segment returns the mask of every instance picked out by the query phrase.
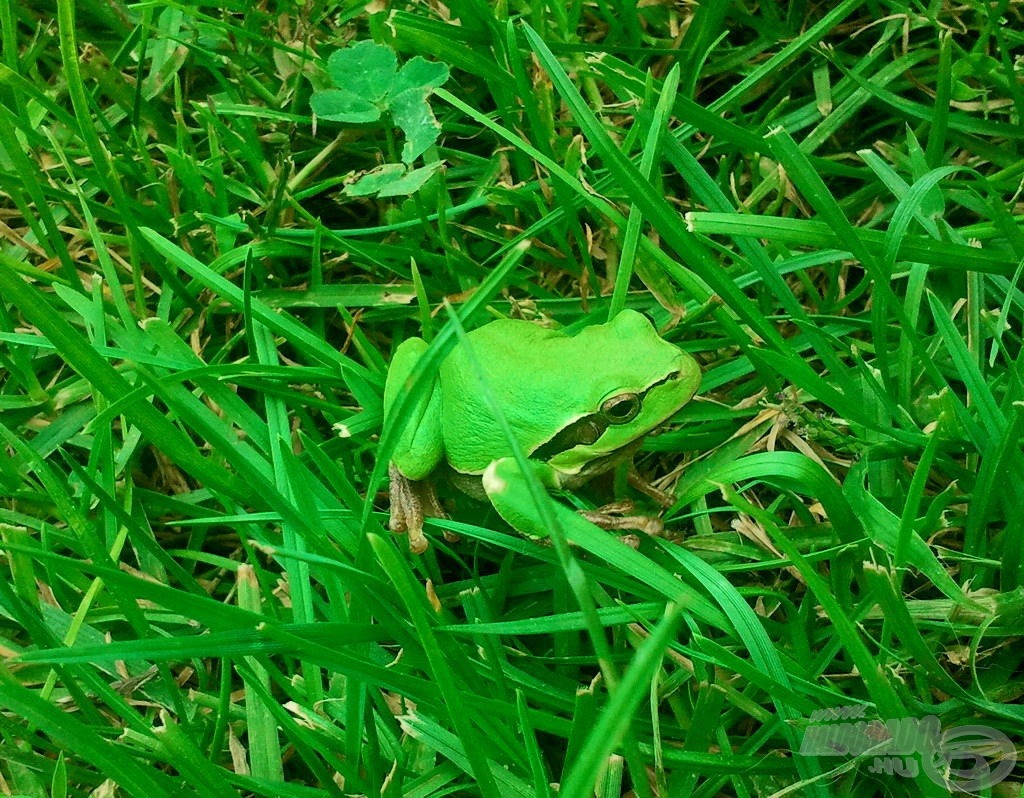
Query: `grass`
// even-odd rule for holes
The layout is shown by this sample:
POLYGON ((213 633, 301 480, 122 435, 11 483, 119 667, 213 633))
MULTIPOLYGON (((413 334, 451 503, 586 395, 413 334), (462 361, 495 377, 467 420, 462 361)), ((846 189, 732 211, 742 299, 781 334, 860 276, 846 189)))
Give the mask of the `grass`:
MULTIPOLYGON (((500 796, 949 795, 948 781, 980 795, 1019 795, 1024 773, 1011 759, 1024 736, 1024 552, 1021 349, 1024 155, 1021 6, 1013 2, 629 3, 270 3, 241 7, 57 0, 50 12, 0 0, 0 430, 7 455, 0 461, 0 790, 9 795, 500 796), (579 329, 627 307, 638 309, 703 365, 701 392, 636 459, 676 500, 664 517, 670 534, 631 549, 579 519, 566 500, 539 502, 555 533, 549 548, 514 535, 487 506, 452 494, 452 519, 429 522, 430 550, 418 558, 386 530, 386 467, 395 432, 382 430, 382 388, 391 352, 410 335, 431 342, 419 372, 426 381, 464 331, 505 315, 579 329), (366 40, 449 67, 422 92, 437 123, 397 116, 353 124, 312 119, 311 97, 332 87, 326 59, 347 43, 366 40), (994 777, 973 784, 915 743, 897 763, 868 747, 832 755, 804 744, 843 718, 873 723, 854 740, 882 743, 900 721, 943 728, 947 755, 964 727, 985 727, 994 777)), ((630 492, 621 479, 595 482, 568 499, 589 508, 630 492)))

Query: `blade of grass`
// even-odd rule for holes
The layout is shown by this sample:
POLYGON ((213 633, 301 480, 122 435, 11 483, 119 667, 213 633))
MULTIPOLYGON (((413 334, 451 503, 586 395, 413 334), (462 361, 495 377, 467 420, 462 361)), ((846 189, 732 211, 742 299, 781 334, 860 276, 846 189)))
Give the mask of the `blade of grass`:
MULTIPOLYGON (((969 406, 977 413, 983 438, 974 442, 979 449, 986 449, 991 442, 999 439, 1005 429, 1006 421, 975 359, 968 349, 963 337, 953 324, 948 310, 944 308, 934 293, 928 292, 927 297, 931 314, 958 376, 967 388, 969 406)), ((1008 486, 1018 505, 1024 500, 1017 485, 1010 482, 1008 486)))
MULTIPOLYGON (((268 669, 257 658, 250 657, 247 661, 253 677, 253 684, 246 684, 246 693, 244 701, 250 767, 253 775, 258 778, 279 782, 284 780, 283 765, 283 754, 277 732, 277 725, 266 704, 258 693, 254 695, 253 691, 257 685, 269 694, 271 684, 268 669)), ((244 563, 239 566, 236 576, 238 588, 238 604, 240 608, 255 614, 262 614, 262 601, 261 592, 252 567, 244 563)))
MULTIPOLYGON (((826 221, 793 219, 768 216, 754 216, 746 214, 691 211, 686 214, 687 225, 700 235, 714 235, 745 236, 788 244, 822 248, 843 247, 850 255, 854 254, 832 224, 826 221)), ((907 235, 900 242, 898 260, 924 263, 934 266, 957 271, 976 271, 1010 277, 1019 263, 1015 256, 996 250, 987 250, 907 235)), ((871 258, 882 255, 889 240, 886 232, 876 230, 857 228, 855 234, 871 258)))
MULTIPOLYGON (((677 63, 663 81, 661 90, 648 131, 639 166, 640 173, 645 180, 650 182, 655 164, 661 159, 661 142, 667 129, 667 119, 669 108, 675 97, 679 81, 679 69, 677 63)), ((609 321, 625 307, 626 296, 634 270, 637 254, 637 247, 644 220, 642 212, 634 205, 629 209, 618 268, 608 312, 609 321)))

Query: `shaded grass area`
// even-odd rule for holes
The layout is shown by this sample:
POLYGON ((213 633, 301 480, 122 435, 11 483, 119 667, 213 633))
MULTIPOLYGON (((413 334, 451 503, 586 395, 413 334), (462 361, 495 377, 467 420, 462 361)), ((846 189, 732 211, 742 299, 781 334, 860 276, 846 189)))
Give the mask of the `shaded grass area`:
MULTIPOLYGON (((832 4, 431 3, 226 7, 58 1, 49 12, 0 1, 0 356, 2 577, 0 581, 0 778, 13 795, 551 795, 738 795, 947 795, 951 782, 993 793, 947 768, 957 728, 985 726, 999 789, 1019 791, 1022 773, 1011 761, 1024 729, 1021 398, 1022 19, 1018 3, 915 4, 853 0, 832 4), (506 315, 579 329, 627 307, 643 311, 705 370, 700 394, 637 456, 639 468, 675 497, 665 537, 629 550, 558 503, 547 508, 576 547, 542 547, 512 534, 486 506, 452 494, 452 519, 429 523, 430 551, 418 559, 386 531, 384 477, 394 435, 382 430, 382 384, 393 348, 413 334, 432 342, 420 371, 429 377, 462 328, 506 315), (404 131, 390 115, 356 125, 312 119, 310 97, 332 86, 325 60, 337 48, 366 39, 450 67, 450 79, 426 97, 441 129, 436 142, 403 166, 404 131), (911 745, 917 775, 895 773, 884 749, 892 720, 934 718, 947 735, 936 754, 911 745), (359 196, 346 186, 388 163, 429 177, 409 196, 359 196), (864 721, 836 755, 800 749, 807 732, 844 718, 864 721)), ((630 492, 622 480, 590 484, 571 501, 590 508, 630 492)))

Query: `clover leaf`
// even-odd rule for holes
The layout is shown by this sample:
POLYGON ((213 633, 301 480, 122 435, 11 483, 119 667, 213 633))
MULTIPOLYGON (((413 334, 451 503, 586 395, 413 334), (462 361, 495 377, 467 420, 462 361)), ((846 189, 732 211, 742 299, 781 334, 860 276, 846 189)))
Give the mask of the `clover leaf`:
POLYGON ((408 166, 435 142, 440 133, 440 127, 429 105, 429 94, 448 80, 449 70, 445 64, 426 60, 416 55, 399 69, 397 56, 391 48, 366 40, 335 52, 328 58, 327 71, 335 87, 315 92, 311 99, 311 107, 318 117, 325 120, 352 123, 376 122, 385 113, 389 114, 394 125, 402 130, 405 140, 401 158, 408 166))
POLYGON ((328 60, 328 73, 336 86, 372 102, 383 100, 390 92, 395 79, 397 67, 397 56, 391 48, 379 45, 368 39, 357 43, 347 48, 335 51, 328 60))
POLYGON ((376 196, 382 198, 389 197, 408 196, 417 192, 443 165, 438 161, 417 169, 407 170, 403 164, 384 164, 365 174, 345 188, 344 193, 352 197, 376 196))

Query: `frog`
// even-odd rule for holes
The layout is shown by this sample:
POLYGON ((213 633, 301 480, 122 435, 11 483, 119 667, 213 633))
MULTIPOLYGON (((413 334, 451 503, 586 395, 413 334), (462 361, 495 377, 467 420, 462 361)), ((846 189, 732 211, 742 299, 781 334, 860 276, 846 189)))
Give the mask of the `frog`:
MULTIPOLYGON (((701 370, 695 358, 660 336, 649 318, 634 310, 625 308, 605 323, 589 325, 572 333, 520 319, 499 318, 467 333, 445 357, 402 430, 389 463, 390 531, 408 534, 409 550, 420 555, 430 546, 423 530, 425 517, 447 518, 437 496, 436 481, 444 473, 463 493, 487 501, 516 532, 535 540, 549 539, 550 531, 540 516, 515 449, 521 450, 531 471, 547 491, 569 491, 631 459, 647 435, 664 425, 693 398, 700 384, 701 370)), ((396 348, 384 383, 384 426, 395 424, 394 409, 411 387, 411 378, 428 345, 422 338, 409 337, 396 348)), ((606 529, 650 529, 647 518, 616 518, 591 510, 583 515, 606 529)))

